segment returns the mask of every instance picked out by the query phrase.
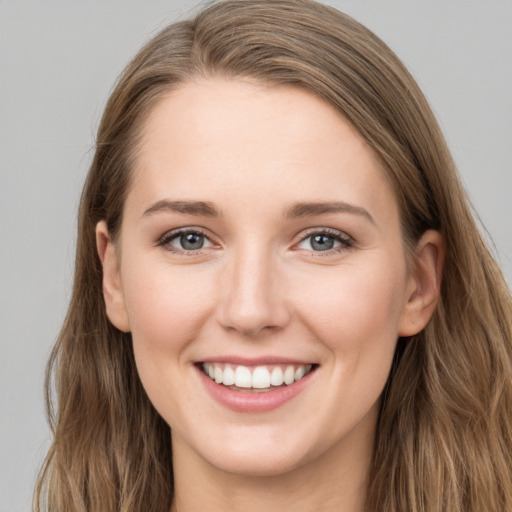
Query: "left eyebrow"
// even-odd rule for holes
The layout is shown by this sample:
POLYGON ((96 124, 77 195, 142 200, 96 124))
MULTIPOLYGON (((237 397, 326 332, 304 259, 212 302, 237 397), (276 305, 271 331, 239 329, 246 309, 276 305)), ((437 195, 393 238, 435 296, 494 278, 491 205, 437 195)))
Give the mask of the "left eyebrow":
POLYGON ((296 203, 288 207, 284 211, 284 216, 287 218, 297 218, 336 213, 347 213, 362 216, 375 225, 375 221, 369 212, 362 207, 348 203, 335 201, 336 202, 302 202, 296 203))
POLYGON ((183 214, 211 217, 221 217, 221 212, 215 207, 214 203, 202 201, 182 201, 160 200, 155 203, 144 212, 143 216, 151 215, 160 212, 173 212, 183 214))

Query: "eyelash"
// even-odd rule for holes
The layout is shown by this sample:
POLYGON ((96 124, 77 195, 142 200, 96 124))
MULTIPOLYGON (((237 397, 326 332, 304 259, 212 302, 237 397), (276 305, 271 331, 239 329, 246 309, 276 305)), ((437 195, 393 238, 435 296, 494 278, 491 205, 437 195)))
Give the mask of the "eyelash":
POLYGON ((215 245, 210 238, 204 231, 199 228, 183 228, 167 233, 161 237, 157 244, 157 245, 162 247, 166 250, 173 253, 180 254, 189 255, 187 256, 193 255, 200 254, 203 248, 196 250, 189 250, 181 249, 174 247, 170 245, 171 242, 186 234, 199 235, 203 237, 207 240, 213 245, 215 245))
MULTIPOLYGON (((301 239, 296 246, 311 238, 316 235, 328 237, 341 244, 337 247, 322 251, 307 250, 310 252, 316 257, 330 256, 350 249, 355 246, 355 240, 345 233, 335 230, 327 228, 314 228, 307 231, 305 236, 301 238, 301 239)), ((299 251, 303 249, 295 249, 299 251)))
MULTIPOLYGON (((315 235, 326 236, 341 244, 337 247, 322 251, 317 251, 298 248, 294 250, 305 250, 315 255, 315 257, 321 257, 336 254, 349 249, 355 246, 355 240, 351 237, 341 232, 327 228, 316 228, 308 231, 294 247, 299 245, 315 235)), ((159 239, 157 245, 162 247, 169 252, 191 256, 202 253, 203 247, 197 250, 187 250, 174 247, 170 245, 171 242, 186 234, 198 235, 204 237, 210 244, 215 245, 204 231, 198 228, 183 228, 167 233, 159 239)))

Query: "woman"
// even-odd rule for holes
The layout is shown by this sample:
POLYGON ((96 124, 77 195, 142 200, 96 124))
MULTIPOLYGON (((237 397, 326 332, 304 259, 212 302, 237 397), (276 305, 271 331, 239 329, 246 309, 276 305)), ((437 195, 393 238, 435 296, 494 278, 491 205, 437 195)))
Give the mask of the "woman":
POLYGON ((55 437, 37 488, 36 510, 47 498, 49 510, 236 510, 471 511, 512 509, 512 306, 508 288, 478 232, 443 137, 422 93, 394 54, 368 30, 338 11, 309 1, 285 0, 262 2, 240 0, 215 3, 192 20, 171 25, 149 42, 126 69, 109 99, 99 130, 96 152, 81 202, 75 281, 69 313, 49 365, 55 373, 59 407, 52 419, 55 437))

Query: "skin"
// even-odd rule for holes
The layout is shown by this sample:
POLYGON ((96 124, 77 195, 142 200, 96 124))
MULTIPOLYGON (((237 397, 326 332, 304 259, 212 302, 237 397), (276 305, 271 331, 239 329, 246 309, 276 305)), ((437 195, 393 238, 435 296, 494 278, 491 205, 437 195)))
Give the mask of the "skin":
POLYGON ((427 231, 417 245, 413 268, 408 271, 395 195, 373 151, 342 116, 311 93, 292 87, 271 87, 247 81, 211 79, 184 84, 162 99, 145 122, 119 239, 114 244, 103 221, 97 225, 98 251, 104 267, 104 291, 109 319, 121 330, 131 331, 140 378, 154 406, 171 427, 175 476, 174 511, 204 510, 215 511, 362 511, 380 398, 389 373, 397 338, 417 333, 427 324, 437 301, 443 256, 443 243, 438 233, 427 231), (251 414, 232 411, 216 403, 205 389, 194 364, 207 358, 222 360, 225 355, 292 357, 319 365, 300 394, 275 410, 251 414), (359 210, 289 216, 294 203, 345 202, 359 210), (206 236, 202 250, 186 252, 178 238, 161 240, 178 228, 199 228, 206 236), (217 216, 154 207, 161 201, 208 201, 221 213, 217 216), (329 229, 328 236, 341 237, 330 251, 316 251, 310 235, 329 229))

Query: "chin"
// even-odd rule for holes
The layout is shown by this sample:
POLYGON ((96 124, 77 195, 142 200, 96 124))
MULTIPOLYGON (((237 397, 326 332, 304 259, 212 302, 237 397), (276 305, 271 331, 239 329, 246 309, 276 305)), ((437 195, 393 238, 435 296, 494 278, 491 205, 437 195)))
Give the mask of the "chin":
POLYGON ((288 432, 283 435, 282 431, 276 432, 271 429, 253 428, 250 432, 250 428, 232 429, 225 435, 219 436, 214 433, 195 444, 195 453, 211 466, 226 473, 235 475, 264 477, 281 475, 292 472, 308 461, 315 458, 315 452, 320 451, 320 447, 314 445, 313 437, 303 432, 290 436, 288 432))
POLYGON ((274 477, 290 473, 300 467, 303 460, 295 453, 290 454, 278 451, 274 448, 272 453, 263 452, 257 453, 252 452, 243 454, 239 453, 225 453, 220 457, 212 457, 207 462, 219 470, 229 474, 245 477, 274 477))

